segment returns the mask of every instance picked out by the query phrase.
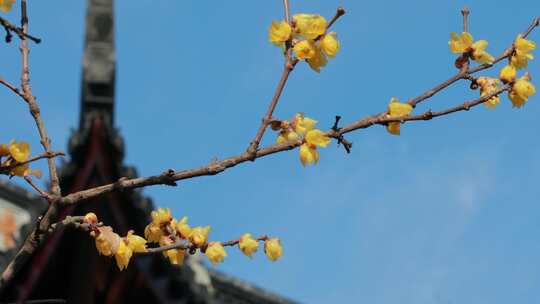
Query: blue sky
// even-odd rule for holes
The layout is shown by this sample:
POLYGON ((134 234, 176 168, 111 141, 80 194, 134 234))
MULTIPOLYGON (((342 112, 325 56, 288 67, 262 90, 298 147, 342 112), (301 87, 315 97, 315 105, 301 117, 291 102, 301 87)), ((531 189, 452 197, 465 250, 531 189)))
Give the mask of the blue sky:
MULTIPOLYGON (((176 216, 188 215, 193 224, 212 224, 212 238, 223 240, 234 238, 245 232, 281 236, 284 252, 283 260, 272 264, 260 253, 251 261, 233 249, 219 269, 304 303, 509 303, 538 303, 540 279, 539 203, 540 147, 537 118, 540 114, 540 101, 537 94, 521 109, 512 109, 507 97, 494 112, 482 107, 431 121, 404 124, 401 137, 391 136, 380 125, 346 136, 355 143, 350 156, 334 145, 322 150, 319 166, 302 168, 297 151, 285 152, 239 166, 220 175, 181 182, 179 188, 155 187, 144 190, 159 206, 171 208, 176 216)), ((127 143, 126 163, 136 165, 141 175, 157 174, 167 168, 185 169, 243 152, 258 127, 282 69, 280 51, 267 42, 267 27, 273 19, 282 19, 281 1, 161 1, 140 0, 116 2, 117 68, 117 88, 116 123, 127 143)), ((385 109, 392 95, 402 100, 416 96, 456 72, 447 45, 449 32, 461 30, 460 8, 466 3, 471 9, 470 30, 476 39, 488 39, 490 53, 499 54, 540 12, 539 1, 499 2, 487 1, 413 1, 291 0, 292 12, 319 13, 330 18, 339 5, 348 12, 335 26, 342 44, 342 52, 318 75, 301 63, 293 73, 275 115, 286 119, 301 111, 318 120, 321 128, 331 127, 335 114, 341 115, 346 123, 385 109)), ((67 138, 78 119, 85 1, 31 1, 30 12, 32 33, 45 39, 31 51, 32 83, 56 149, 66 149, 67 138)), ((38 137, 24 105, 4 90, 0 90, 3 106, 1 142, 23 137, 38 147, 38 137)), ((478 96, 463 82, 418 107, 418 111, 442 109, 478 96)), ((15 81, 20 71, 16 44, 1 47, 2 77, 15 81)), ((532 60, 529 70, 535 79, 540 75, 540 63, 532 60)), ((276 136, 269 132, 262 143, 271 144, 276 136)), ((496 76, 497 69, 483 74, 496 76)), ((538 31, 530 37, 539 41, 538 31)))

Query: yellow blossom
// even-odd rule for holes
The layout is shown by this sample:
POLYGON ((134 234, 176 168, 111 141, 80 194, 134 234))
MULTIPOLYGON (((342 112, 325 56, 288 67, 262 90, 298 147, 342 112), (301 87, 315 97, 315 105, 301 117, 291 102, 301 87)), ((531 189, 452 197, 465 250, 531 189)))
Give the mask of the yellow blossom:
POLYGON ((211 228, 210 226, 200 227, 200 226, 192 229, 192 232, 189 239, 194 244, 198 247, 202 247, 207 241, 209 232, 211 228))
POLYGON ((274 44, 279 46, 283 44, 285 42, 290 39, 292 31, 292 30, 291 26, 285 21, 276 22, 278 21, 272 21, 272 23, 268 31, 269 35, 269 41, 274 44))
POLYGON ((145 237, 149 242, 159 242, 160 238, 163 236, 163 232, 161 228, 157 225, 150 223, 150 224, 146 226, 144 231, 145 237))
POLYGON ((264 245, 264 249, 265 253, 267 256, 271 261, 275 261, 281 257, 282 255, 282 249, 279 238, 271 238, 273 239, 266 240, 264 245))
POLYGON ((176 229, 180 234, 182 239, 188 239, 190 236, 192 232, 192 228, 187 224, 188 218, 189 217, 184 216, 176 225, 176 229))
POLYGON ((14 5, 15 0, 0 0, 0 11, 4 13, 6 13, 10 11, 12 7, 13 3, 14 5))
MULTIPOLYGON (((37 169, 30 169, 28 163, 27 163, 23 165, 19 165, 10 170, 10 175, 23 177, 28 175, 32 175, 38 178, 42 178, 42 174, 41 170, 37 169)), ((17 164, 11 161, 7 161, 5 165, 8 166, 15 165, 17 164)))
POLYGON ((522 38, 521 35, 518 35, 514 42, 515 50, 510 60, 511 64, 517 68, 517 69, 521 69, 527 67, 528 61, 529 59, 533 59, 535 57, 529 52, 536 48, 536 44, 533 41, 522 38))
POLYGON ((317 121, 308 117, 305 117, 303 113, 297 113, 294 118, 293 121, 294 131, 300 135, 304 135, 307 131, 314 129, 314 128, 317 123, 317 121))
POLYGON ((473 38, 471 34, 467 32, 464 32, 460 35, 456 34, 458 33, 452 32, 450 41, 448 42, 450 49, 453 53, 463 53, 467 52, 472 45, 473 43, 473 38))
POLYGON ((287 130, 285 131, 281 131, 278 137, 277 138, 277 143, 280 144, 289 141, 297 140, 299 137, 299 136, 296 132, 287 130))
MULTIPOLYGON (((390 103, 388 107, 388 117, 399 117, 409 115, 412 111, 412 106, 406 103, 401 103, 393 96, 390 103)), ((394 135, 400 135, 400 122, 389 122, 386 127, 388 132, 394 135)))
POLYGON ((125 244, 123 240, 119 242, 119 245, 117 250, 114 255, 118 267, 121 271, 127 267, 131 258, 133 254, 133 252, 131 248, 125 244))
POLYGON ((118 234, 114 233, 112 227, 108 226, 98 227, 99 234, 95 237, 95 242, 98 252, 102 255, 108 256, 112 256, 116 252, 121 240, 120 236, 118 234))
POLYGON ((305 136, 305 140, 308 144, 322 147, 326 147, 331 141, 330 139, 325 133, 318 129, 314 129, 307 132, 305 136))
POLYGON ((315 45, 315 52, 314 56, 306 60, 311 68, 318 73, 319 73, 321 68, 327 65, 327 59, 325 55, 321 49, 318 45, 315 45))
POLYGON ((337 39, 337 35, 335 32, 331 32, 325 35, 324 35, 320 41, 320 45, 322 50, 328 57, 333 58, 338 53, 340 48, 340 44, 338 40, 337 39))
POLYGON ((9 151, 11 156, 18 162, 22 162, 27 161, 30 155, 30 147, 28 143, 23 141, 18 143, 14 140, 12 140, 9 144, 9 151))
MULTIPOLYGON (((478 77, 477 82, 480 87, 480 97, 484 97, 492 94, 499 89, 499 80, 494 78, 488 77, 478 77)), ((488 99, 484 104, 487 108, 494 109, 500 102, 500 97, 497 95, 488 99)))
POLYGON ((156 210, 151 212, 152 222, 153 223, 157 225, 159 225, 170 222, 172 219, 172 217, 170 209, 166 208, 159 208, 156 210))
POLYGON ((172 250, 167 250, 165 253, 166 256, 169 260, 171 264, 176 265, 183 265, 184 260, 185 256, 185 250, 183 249, 170 249, 172 250))
POLYGON ((0 144, 0 157, 4 156, 8 156, 10 154, 9 150, 8 145, 4 144, 0 144))
POLYGON ((239 241, 239 247, 242 252, 248 257, 252 257, 252 254, 256 252, 258 248, 258 241, 252 238, 251 234, 247 233, 243 235, 242 235, 239 241))
POLYGON ((312 164, 317 164, 317 163, 319 159, 319 153, 316 148, 316 146, 308 144, 309 143, 305 143, 300 146, 300 159, 303 166, 307 164, 311 165, 312 164))
POLYGON ((139 236, 134 234, 134 232, 130 230, 126 236, 127 242, 128 247, 134 252, 146 252, 147 250, 146 245, 147 241, 143 238, 139 236))
POLYGON ((472 59, 481 64, 485 64, 487 63, 492 64, 495 58, 484 50, 488 47, 488 42, 485 40, 481 40, 474 42, 472 46, 471 47, 473 51, 472 54, 472 59))
POLYGON ((223 262, 224 259, 227 255, 224 248, 221 243, 217 242, 213 242, 208 245, 208 246, 205 253, 208 258, 210 261, 214 266, 221 262, 223 262))
POLYGON ((310 59, 317 55, 317 47, 315 43, 311 40, 301 40, 294 45, 293 50, 298 60, 305 60, 310 59))
POLYGON ((536 93, 535 87, 530 81, 531 79, 528 73, 516 80, 508 95, 514 107, 520 108, 527 102, 528 98, 536 93))
POLYGON ((327 25, 325 18, 319 15, 315 14, 298 14, 293 16, 293 20, 295 25, 295 29, 297 33, 303 36, 307 39, 313 40, 325 33, 327 25))
POLYGON ((516 73, 516 68, 511 64, 507 64, 500 72, 499 77, 502 81, 504 83, 510 83, 515 81, 516 73))
POLYGON ((84 222, 90 224, 96 224, 98 223, 98 219, 96 214, 92 212, 88 212, 84 217, 84 222))

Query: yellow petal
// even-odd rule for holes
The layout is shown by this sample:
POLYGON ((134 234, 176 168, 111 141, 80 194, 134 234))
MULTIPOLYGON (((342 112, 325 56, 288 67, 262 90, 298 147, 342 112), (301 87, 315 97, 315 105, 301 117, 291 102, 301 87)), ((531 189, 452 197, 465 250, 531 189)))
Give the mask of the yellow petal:
POLYGON ((467 52, 472 45, 473 43, 473 38, 471 34, 467 32, 464 32, 460 35, 454 32, 450 33, 451 38, 449 42, 448 42, 450 49, 453 53, 462 53, 467 52))
POLYGON ((271 238, 273 239, 266 240, 264 245, 264 249, 265 253, 267 256, 271 261, 275 261, 281 257, 282 255, 282 249, 279 238, 271 238))
POLYGON ((133 252, 145 252, 147 251, 146 246, 147 241, 143 238, 134 234, 133 235, 133 231, 129 231, 127 236, 128 246, 133 252))
POLYGON ((124 241, 120 241, 118 248, 115 254, 115 257, 118 268, 121 270, 125 269, 128 265, 133 253, 132 249, 125 244, 124 241))
POLYGON ((22 162, 27 161, 30 155, 30 147, 28 143, 23 141, 18 143, 14 140, 12 140, 9 145, 9 147, 10 155, 18 162, 22 162))
POLYGON ((315 55, 311 58, 307 59, 307 61, 309 65, 312 69, 318 73, 319 73, 321 68, 325 66, 326 66, 327 62, 326 56, 318 46, 315 46, 315 55))
POLYGON ((247 233, 240 238, 239 245, 240 250, 248 257, 252 257, 252 254, 256 252, 258 249, 258 242, 252 238, 251 234, 247 233))
POLYGON ((400 125, 402 125, 398 122, 391 122, 387 124, 386 128, 389 133, 395 135, 400 135, 400 125))
POLYGON ((516 73, 516 69, 513 65, 509 64, 508 64, 500 71, 499 78, 505 83, 510 83, 514 81, 515 81, 516 73))
POLYGON ((319 152, 316 150, 315 146, 310 146, 309 144, 305 143, 300 146, 300 159, 303 166, 307 164, 311 165, 312 164, 317 164, 317 163, 319 159, 319 152))
POLYGON ((297 113, 294 118, 293 121, 293 125, 296 133, 300 135, 304 135, 307 131, 314 129, 314 128, 317 123, 317 121, 308 117, 305 117, 303 113, 297 113))
POLYGON ((111 256, 116 253, 116 252, 119 247, 121 242, 121 238, 118 234, 114 233, 112 227, 108 226, 104 226, 102 227, 98 227, 99 234, 95 237, 95 241, 96 247, 99 253, 106 256, 111 256))
POLYGON ((181 249, 170 249, 172 250, 168 250, 164 253, 167 258, 168 258, 170 263, 174 265, 183 265, 184 260, 185 256, 185 250, 181 249))
POLYGON ((13 3, 14 5, 15 0, 0 0, 0 11, 4 13, 6 13, 10 11, 12 7, 13 3))
POLYGON ((0 157, 7 156, 11 153, 9 151, 8 145, 4 144, 0 144, 0 157))
POLYGON ((277 143, 280 144, 289 141, 293 141, 298 139, 299 137, 297 133, 292 131, 281 131, 280 134, 277 139, 277 143))
POLYGON ((305 136, 305 139, 308 144, 314 145, 322 147, 326 147, 331 141, 331 140, 325 133, 320 130, 316 129, 307 132, 305 136))
POLYGON ((340 44, 338 40, 337 39, 337 35, 335 32, 331 32, 325 35, 324 35, 322 39, 320 40, 320 44, 321 48, 326 55, 330 58, 333 58, 339 52, 340 48, 340 44))
POLYGON ((298 14, 293 16, 293 20, 295 24, 295 29, 298 33, 306 38, 311 40, 315 39, 321 35, 325 33, 327 25, 325 18, 319 15, 313 14, 298 14))
POLYGON ((192 229, 187 223, 188 219, 187 217, 183 217, 177 224, 176 226, 176 230, 180 233, 182 239, 189 239, 192 233, 192 229))
POLYGON ((527 53, 535 49, 536 47, 536 45, 534 41, 522 38, 521 34, 516 37, 514 44, 516 50, 527 53))
POLYGON ((205 253, 208 258, 210 261, 214 266, 223 261, 227 254, 224 248, 221 243, 217 242, 213 242, 208 245, 208 247, 205 253))
POLYGON ((201 227, 197 227, 193 228, 190 237, 190 241, 198 247, 202 247, 207 241, 209 232, 211 228, 209 227, 211 226, 201 227))
POLYGON ((301 60, 305 60, 313 58, 316 54, 316 46, 314 42, 310 40, 303 40, 296 43, 293 48, 293 51, 298 59, 301 60))
POLYGON ((273 21, 268 31, 269 33, 269 41, 274 44, 280 46, 278 45, 282 45, 285 41, 289 40, 291 36, 292 30, 291 26, 285 21, 279 21, 281 22, 273 21))
POLYGON ((396 117, 405 116, 411 113, 413 108, 410 104, 406 103, 401 103, 394 97, 392 97, 390 104, 389 102, 388 110, 388 114, 392 117, 396 117))

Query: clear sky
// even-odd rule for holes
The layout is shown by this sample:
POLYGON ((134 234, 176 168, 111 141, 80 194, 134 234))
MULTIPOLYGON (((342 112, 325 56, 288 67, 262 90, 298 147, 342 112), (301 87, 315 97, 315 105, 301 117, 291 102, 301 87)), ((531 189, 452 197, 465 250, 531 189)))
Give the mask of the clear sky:
MULTIPOLYGON (((540 145, 538 134, 540 102, 537 94, 521 109, 512 109, 507 97, 494 112, 483 107, 430 121, 404 124, 401 137, 391 136, 380 125, 346 136, 355 143, 351 155, 334 145, 322 150, 319 166, 302 168, 296 150, 275 155, 233 168, 220 175, 181 182, 178 188, 158 186, 144 190, 161 207, 170 207, 176 216, 188 215, 193 224, 211 224, 213 239, 228 240, 247 232, 280 236, 284 247, 283 260, 272 264, 259 252, 252 261, 233 249, 218 269, 304 303, 417 303, 539 303, 540 278, 540 189, 540 145)), ((116 1, 117 73, 116 123, 127 143, 126 163, 136 165, 141 176, 159 173, 168 168, 186 169, 242 152, 258 128, 282 69, 281 51, 267 42, 267 28, 272 20, 283 18, 281 1, 211 1, 140 0, 116 1)), ((301 62, 293 73, 275 115, 286 119, 301 111, 318 120, 321 128, 331 127, 335 114, 341 115, 345 123, 384 110, 392 95, 402 100, 418 95, 456 72, 447 44, 450 31, 461 31, 460 9, 464 3, 471 7, 470 30, 476 39, 489 39, 489 51, 498 55, 540 12, 538 0, 507 1, 427 1, 291 0, 292 12, 320 13, 330 19, 339 5, 348 12, 335 26, 342 44, 342 52, 318 75, 301 62)), ((30 1, 31 32, 45 40, 31 51, 31 80, 56 149, 65 150, 70 130, 78 125, 85 1, 30 1)), ((15 138, 28 139, 36 149, 40 144, 26 106, 1 89, 3 127, 0 142, 15 138)), ((416 112, 441 109, 478 96, 462 82, 417 108, 416 112)), ((1 76, 16 81, 20 70, 17 45, 1 45, 1 76)), ((529 70, 535 79, 540 77, 540 62, 532 60, 529 70)), ((269 132, 262 143, 274 143, 275 135, 269 132)), ((495 77, 500 67, 483 74, 495 77)), ((530 37, 540 41, 538 30, 530 37)), ((15 21, 16 12, 7 16, 15 21)))

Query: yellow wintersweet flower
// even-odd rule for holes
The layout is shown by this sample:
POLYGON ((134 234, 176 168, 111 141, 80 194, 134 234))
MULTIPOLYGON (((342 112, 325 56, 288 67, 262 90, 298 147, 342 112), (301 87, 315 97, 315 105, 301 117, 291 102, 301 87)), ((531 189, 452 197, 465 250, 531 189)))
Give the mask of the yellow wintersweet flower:
POLYGON ((285 21, 279 21, 281 22, 273 21, 268 31, 269 35, 269 41, 274 44, 278 46, 281 46, 285 42, 291 38, 292 29, 290 25, 285 21))
POLYGON ((527 102, 528 98, 536 93, 535 87, 530 81, 531 79, 529 74, 527 73, 516 81, 510 91, 508 95, 514 107, 520 108, 527 102))
POLYGON ((96 224, 98 223, 98 219, 96 214, 92 212, 88 212, 84 217, 84 222, 90 224, 96 224))
POLYGON ((331 32, 325 35, 324 35, 320 41, 320 45, 322 50, 329 58, 333 58, 339 52, 340 48, 340 44, 338 40, 337 39, 337 35, 335 32, 331 32))
POLYGON ((494 57, 485 51, 489 43, 485 40, 481 40, 474 42, 472 35, 468 32, 464 32, 459 35, 452 31, 450 41, 448 42, 450 50, 454 53, 469 53, 472 59, 481 64, 489 63, 493 63, 494 57))
MULTIPOLYGON (((10 170, 10 175, 23 177, 28 175, 32 175, 38 178, 42 178, 42 174, 41 170, 37 169, 30 169, 28 163, 27 163, 23 165, 19 165, 10 170)), ((11 161, 9 161, 4 164, 7 166, 15 165, 17 164, 11 161)))
POLYGON ((472 59, 481 64, 485 64, 487 63, 492 64, 494 61, 494 57, 485 51, 489 43, 485 40, 481 40, 474 42, 472 46, 471 47, 473 51, 472 52, 472 59))
POLYGON ((183 265, 184 260, 185 256, 185 250, 181 249, 174 249, 170 250, 167 250, 165 253, 166 256, 169 260, 171 264, 176 265, 183 265))
POLYGON ((10 11, 12 7, 13 3, 14 5, 15 0, 0 0, 0 11, 4 13, 6 13, 10 11))
POLYGON ((294 118, 292 123, 295 131, 297 133, 300 135, 304 135, 307 131, 314 129, 314 128, 317 123, 317 121, 308 117, 305 117, 303 113, 297 113, 294 118))
POLYGON ((301 40, 294 45, 293 50, 298 60, 307 60, 312 58, 316 55, 317 51, 317 47, 315 43, 311 40, 301 40))
POLYGON ((157 243, 163 235, 164 234, 162 230, 159 226, 152 223, 150 223, 150 224, 146 226, 144 231, 145 237, 149 242, 153 242, 157 243))
POLYGON ((266 240, 264 245, 264 249, 265 253, 267 256, 271 261, 275 261, 281 257, 282 255, 282 249, 279 238, 271 238, 273 239, 266 240))
POLYGON ((277 138, 277 143, 280 144, 289 141, 297 140, 299 137, 299 136, 296 132, 292 131, 286 130, 285 131, 281 131, 278 137, 277 138))
POLYGON ((202 247, 207 241, 209 232, 211 228, 210 226, 200 227, 200 226, 192 229, 192 232, 189 238, 191 242, 197 246, 198 247, 202 247))
POLYGON ((184 216, 176 225, 176 229, 180 234, 182 239, 188 239, 190 236, 192 232, 192 228, 187 224, 188 218, 189 217, 184 216))
POLYGON ((252 238, 251 234, 247 233, 243 235, 242 235, 239 242, 239 248, 246 256, 251 257, 252 257, 253 252, 254 254, 258 249, 258 241, 252 238))
POLYGON ((0 157, 7 156, 11 153, 9 151, 8 145, 4 144, 0 144, 0 157))
POLYGON ((450 49, 453 53, 464 53, 468 51, 473 44, 473 38, 471 34, 467 32, 464 32, 459 35, 457 33, 453 32, 451 33, 450 34, 451 38, 449 42, 448 42, 450 49))
POLYGON ((131 229, 126 236, 127 242, 127 246, 134 252, 146 252, 147 250, 146 245, 147 241, 143 238, 139 236, 134 234, 134 233, 131 229))
POLYGON ((315 146, 305 143, 300 146, 300 159, 303 166, 307 164, 311 165, 312 164, 317 164, 320 156, 315 146))
MULTIPOLYGON (((182 265, 184 260, 185 254, 185 250, 181 248, 177 248, 179 249, 171 249, 163 252, 163 255, 167 258, 168 258, 170 263, 174 265, 182 265)), ((159 240, 160 247, 161 246, 168 246, 174 244, 174 242, 170 237, 164 236, 159 240)))
POLYGON ((113 232, 112 227, 108 226, 98 227, 99 234, 95 238, 95 242, 98 252, 102 255, 108 256, 112 256, 117 250, 121 241, 121 239, 119 235, 113 232))
POLYGON ((327 59, 325 55, 321 49, 318 45, 315 45, 315 52, 314 56, 306 60, 311 68, 318 73, 320 73, 320 69, 325 66, 326 66, 327 62, 327 59))
POLYGON ((30 155, 30 147, 28 143, 23 141, 18 143, 14 140, 12 140, 9 144, 9 151, 11 156, 18 162, 22 162, 27 161, 30 155))
MULTIPOLYGON (((409 115, 413 110, 412 106, 406 103, 401 103, 393 96, 390 103, 388 107, 388 117, 399 117, 409 115)), ((386 127, 388 132, 394 135, 400 135, 400 128, 401 122, 389 122, 386 127)))
POLYGON ((327 23, 324 17, 316 14, 298 14, 293 16, 293 20, 295 25, 295 29, 297 33, 303 36, 307 39, 313 40, 325 33, 327 27, 327 23))
POLYGON ((114 255, 118 267, 121 271, 127 267, 131 258, 133 254, 133 252, 131 248, 125 244, 124 240, 120 241, 117 250, 114 255))
POLYGON ((307 132, 305 136, 305 140, 308 144, 321 147, 326 147, 331 141, 330 139, 325 133, 318 129, 314 129, 307 132))
POLYGON ((522 38, 521 35, 518 35, 514 43, 515 50, 510 60, 511 64, 517 68, 517 69, 521 69, 527 67, 528 61, 529 59, 533 59, 535 57, 529 52, 536 48, 536 44, 533 41, 522 38))
POLYGON ((305 141, 300 147, 300 159, 303 166, 307 164, 317 164, 320 155, 316 148, 317 146, 322 147, 326 147, 331 141, 329 137, 325 133, 318 129, 314 129, 307 132, 304 139, 305 141))
MULTIPOLYGON (((488 77, 478 77, 477 82, 480 87, 480 97, 484 97, 492 94, 499 89, 499 80, 494 78, 488 77)), ((485 106, 493 110, 500 102, 500 96, 496 95, 497 96, 493 96, 483 103, 485 106)))
POLYGON ((159 208, 156 210, 151 212, 152 222, 154 224, 159 225, 167 223, 171 221, 172 217, 170 209, 166 208, 159 208))
POLYGON ((213 265, 214 266, 223 261, 227 254, 224 248, 221 243, 217 242, 213 242, 208 245, 208 246, 205 253, 208 258, 213 265))
POLYGON ((511 83, 515 81, 516 75, 516 68, 514 65, 510 64, 507 64, 500 72, 499 77, 503 83, 511 83))

